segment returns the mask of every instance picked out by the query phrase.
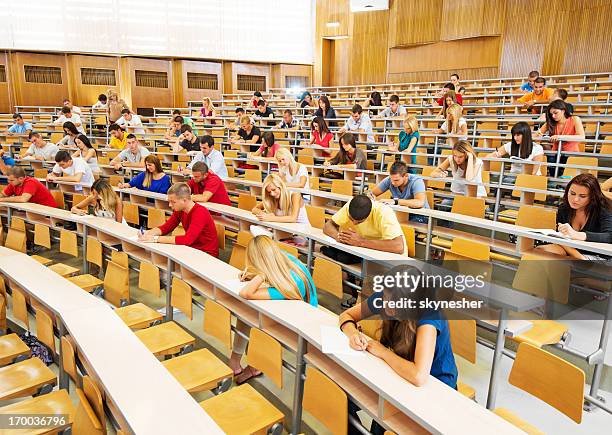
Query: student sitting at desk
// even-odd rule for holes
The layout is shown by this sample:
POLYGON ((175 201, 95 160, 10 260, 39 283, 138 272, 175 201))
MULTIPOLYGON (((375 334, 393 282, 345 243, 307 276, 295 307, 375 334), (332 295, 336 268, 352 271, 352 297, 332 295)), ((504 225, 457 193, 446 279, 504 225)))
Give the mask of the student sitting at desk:
POLYGON ((56 202, 46 186, 33 177, 26 176, 23 167, 12 167, 7 168, 8 184, 0 194, 0 202, 26 203, 27 202, 34 203, 51 207, 57 207, 56 202))
POLYGON ((62 181, 78 183, 76 190, 82 190, 82 187, 91 187, 94 181, 94 177, 90 167, 83 158, 73 158, 67 150, 59 150, 55 157, 56 164, 52 170, 47 176, 47 181, 62 181))
POLYGON ((398 117, 402 117, 406 115, 406 108, 400 105, 400 100, 398 95, 393 94, 389 98, 389 105, 384 109, 374 116, 374 118, 383 118, 398 117))
POLYGON ((546 88, 546 78, 539 76, 534 81, 533 90, 525 94, 516 100, 516 104, 522 104, 522 108, 526 109, 529 113, 536 113, 540 110, 533 106, 537 103, 549 103, 553 93, 553 88, 546 88))
POLYGON ((61 116, 53 122, 56 125, 63 124, 68 121, 72 122, 80 133, 85 134, 85 130, 82 124, 81 118, 77 113, 73 113, 69 107, 65 106, 61 110, 61 116))
POLYGON ((211 170, 208 167, 203 161, 198 161, 191 167, 191 178, 187 183, 191 190, 191 196, 193 201, 198 202, 209 202, 222 204, 232 206, 224 184, 220 177, 211 170))
POLYGON ((128 134, 126 140, 127 145, 109 164, 115 169, 119 169, 122 167, 139 167, 141 168, 145 166, 145 158, 150 154, 149 150, 139 144, 139 142, 135 135, 131 134, 128 134))
POLYGON ((271 173, 264 179, 262 190, 262 202, 252 209, 253 214, 255 214, 260 221, 291 223, 309 224, 308 218, 302 197, 299 192, 290 192, 287 187, 283 178, 278 173, 271 173))
MULTIPOLYGON (((450 169, 454 181, 451 184, 451 192, 457 195, 483 197, 487 196, 482 179, 482 170, 483 164, 482 160, 478 158, 470 144, 466 141, 460 140, 453 146, 452 155, 448 156, 431 174, 431 177, 438 178, 443 178, 448 176, 447 170, 450 169), (477 186, 456 182, 459 180, 465 180, 471 182, 478 183, 477 186)), ((453 199, 448 197, 441 202, 442 208, 448 208, 452 207, 453 199)))
POLYGON ((198 132, 195 126, 193 119, 187 116, 182 116, 180 110, 176 109, 174 109, 172 113, 173 117, 180 116, 181 116, 183 120, 181 125, 188 125, 192 128, 193 132, 193 134, 197 136, 198 132))
POLYGON ((128 188, 133 187, 138 189, 152 192, 166 194, 172 183, 169 176, 164 173, 162 166, 158 158, 153 155, 148 155, 145 159, 145 170, 139 173, 130 180, 129 183, 119 183, 118 187, 123 188, 128 188))
MULTIPOLYGON (((350 347, 358 351, 365 351, 381 359, 401 377, 418 387, 426 383, 430 375, 452 388, 457 389, 458 372, 452 350, 448 322, 440 311, 429 309, 405 309, 400 312, 382 306, 384 302, 396 302, 408 300, 415 301, 415 306, 419 307, 421 302, 434 296, 430 290, 420 286, 415 289, 408 286, 403 286, 374 293, 366 300, 340 314, 338 321, 340 329, 348 337, 350 347), (361 331, 357 322, 374 315, 381 315, 380 340, 368 339, 361 331)), ((388 271, 387 276, 395 276, 395 271, 403 276, 421 278, 422 272, 413 266, 400 266, 388 271)), ((376 435, 384 435, 385 429, 373 420, 370 432, 376 435)), ((359 420, 357 415, 358 407, 349 401, 349 413, 359 420)), ((362 433, 349 424, 348 435, 362 433)))
MULTIPOLYGON (((410 174, 408 170, 408 166, 403 161, 397 161, 392 164, 388 176, 382 182, 372 189, 372 193, 376 198, 390 189, 392 199, 379 199, 380 202, 404 206, 412 208, 429 208, 426 193, 425 185, 422 179, 418 175, 410 174)), ((425 216, 410 213, 409 220, 414 222, 427 223, 427 217, 425 216)))
MULTIPOLYGON (((333 141, 333 135, 329 129, 327 125, 325 120, 320 116, 316 116, 311 122, 311 131, 310 146, 317 145, 323 148, 330 148, 331 144, 333 141)), ((322 151, 322 157, 329 157, 330 155, 329 151, 324 151, 322 151)))
POLYGON ((279 173, 285 180, 287 187, 309 188, 309 175, 306 166, 300 163, 296 162, 288 148, 281 148, 276 152, 275 156, 278 163, 279 173))
MULTIPOLYGON (((324 95, 321 95, 318 101, 318 109, 314 113, 314 117, 321 117, 325 119, 336 119, 336 113, 332 106, 328 97, 324 95)), ((333 120, 329 124, 333 126, 333 120)))
POLYGON ((436 134, 447 134, 449 138, 449 144, 453 144, 458 140, 467 140, 468 130, 466 118, 462 117, 463 107, 458 104, 453 104, 446 110, 446 119, 440 127, 439 129, 435 129, 432 131, 436 134))
POLYGON ((191 197, 191 191, 187 183, 175 183, 168 191, 168 202, 173 211, 172 217, 160 227, 148 230, 139 236, 139 241, 190 246, 195 249, 200 250, 218 258, 218 242, 215 224, 209 212, 205 207, 194 202, 191 197), (166 235, 172 232, 180 223, 183 227, 186 234, 178 236, 166 235))
POLYGON ((1 148, 0 149, 0 173, 6 176, 9 168, 14 166, 15 164, 15 160, 1 148))
POLYGON ((63 133, 64 131, 64 136, 61 140, 57 142, 57 147, 64 148, 73 147, 76 145, 75 141, 77 136, 81 134, 77 128, 71 121, 67 121, 62 125, 63 133))
POLYGON ((222 178, 228 178, 228 173, 223 154, 214 148, 214 138, 208 134, 203 136, 199 137, 200 145, 200 151, 196 153, 192 160, 187 167, 187 172, 192 169, 197 162, 202 162, 206 164, 208 168, 214 172, 218 176, 222 178))
MULTIPOLYGON (((500 147, 495 151, 487 155, 487 157, 500 158, 507 156, 516 158, 522 162, 526 161, 539 162, 544 162, 544 151, 541 145, 533 142, 531 129, 528 123, 522 121, 517 123, 512 127, 511 132, 512 141, 507 143, 500 147)), ((540 164, 526 165, 523 163, 513 163, 511 165, 509 175, 504 175, 502 182, 505 184, 514 184, 517 175, 523 173, 529 167, 531 175, 541 175, 540 164)))
POLYGON ((128 127, 133 127, 129 131, 137 135, 144 135, 145 132, 142 121, 139 115, 132 113, 129 108, 124 108, 121 112, 121 117, 115 123, 123 128, 128 127))
POLYGON ((273 132, 267 131, 263 133, 261 145, 255 153, 249 153, 249 157, 261 157, 274 160, 275 154, 280 147, 280 145, 275 142, 275 138, 273 132))
POLYGON ((87 163, 90 167, 93 173, 99 173, 100 171, 97 158, 97 152, 89 140, 88 136, 82 135, 78 135, 76 138, 75 143, 78 149, 71 155, 74 157, 83 158, 87 163))
MULTIPOLYGON (((393 210, 386 205, 379 202, 372 202, 367 195, 356 195, 328 220, 326 222, 322 232, 341 243, 353 246, 406 255, 407 249, 402 229, 393 210)), ((352 264, 361 263, 362 258, 333 247, 323 246, 320 251, 328 257, 345 264, 352 264)), ((355 304, 357 293, 355 289, 351 288, 352 298, 342 303, 345 308, 355 304)))
POLYGON ((198 152, 200 149, 200 139, 194 134, 191 126, 184 124, 180 128, 180 135, 176 139, 173 146, 173 152, 179 152, 183 149, 189 152, 198 152))
POLYGON ((110 148, 122 150, 125 149, 127 142, 127 135, 121 127, 117 123, 112 123, 109 127, 109 133, 111 137, 109 143, 110 148))
POLYGON ((217 116, 215 108, 213 103, 210 97, 205 96, 202 100, 202 106, 200 110, 200 116, 205 119, 205 123, 216 124, 215 119, 206 120, 206 118, 216 117, 217 116))
POLYGON ((42 138, 41 134, 36 132, 29 133, 29 139, 31 143, 30 147, 26 151, 21 157, 24 158, 30 157, 36 160, 50 161, 54 159, 59 150, 59 147, 49 142, 45 142, 42 138))
POLYGON ((18 113, 14 113, 12 117, 14 122, 14 124, 7 129, 8 133, 12 135, 13 134, 18 134, 29 135, 33 130, 32 124, 24 120, 22 116, 18 113))
POLYGON ((182 116, 178 115, 178 116, 173 117, 169 124, 168 128, 165 135, 165 139, 171 141, 175 141, 179 137, 181 133, 180 128, 184 124, 184 120, 182 116))
POLYGON ((374 143, 374 135, 371 121, 368 115, 363 113, 363 109, 360 104, 356 104, 351 108, 352 115, 346 120, 345 125, 337 132, 341 135, 347 132, 350 132, 356 134, 363 134, 367 135, 366 140, 370 143, 374 143))
MULTIPOLYGON (((612 202, 604 195, 596 178, 591 173, 583 173, 574 177, 566 186, 563 198, 557 212, 556 220, 558 232, 573 240, 612 244, 612 202)), ((561 245, 548 244, 540 246, 536 249, 562 256, 566 256, 582 260, 607 260, 604 257, 573 248, 561 245)))
MULTIPOLYGON (((260 235, 255 237, 249 242, 246 250, 245 269, 240 275, 240 280, 248 283, 240 291, 240 297, 251 300, 301 300, 315 307, 318 306, 317 292, 311 274, 301 261, 295 257, 281 250, 275 242, 267 236, 260 235)), ((251 366, 242 368, 240 362, 246 348, 247 340, 239 335, 235 334, 229 365, 233 370, 237 384, 242 384, 253 377, 260 376, 260 372, 251 366)), ((236 328, 247 336, 250 329, 243 321, 238 320, 236 328)))
POLYGON ((122 214, 122 201, 106 179, 100 178, 93 183, 90 194, 80 202, 71 208, 71 212, 78 215, 87 215, 90 206, 93 206, 94 216, 115 220, 120 223, 126 223, 122 214))
POLYGON ((366 169, 366 156, 362 149, 356 147, 355 136, 351 133, 345 133, 340 138, 340 147, 338 151, 331 159, 324 162, 323 166, 337 166, 361 169, 366 169))
MULTIPOLYGON (((389 145, 389 151, 397 152, 416 153, 416 148, 419 142, 420 137, 418 121, 414 115, 409 115, 404 118, 403 123, 403 130, 398 134, 399 143, 395 142, 391 142, 389 145)), ((412 165, 416 165, 416 154, 409 156, 412 165)), ((397 160, 401 156, 396 156, 397 160)))
MULTIPOLYGON (((260 144, 262 135, 260 129, 252 123, 251 117, 245 115, 241 117, 240 122, 240 128, 237 134, 237 138, 231 141, 232 143, 260 144)), ((253 151, 253 146, 251 146, 249 150, 253 151)))

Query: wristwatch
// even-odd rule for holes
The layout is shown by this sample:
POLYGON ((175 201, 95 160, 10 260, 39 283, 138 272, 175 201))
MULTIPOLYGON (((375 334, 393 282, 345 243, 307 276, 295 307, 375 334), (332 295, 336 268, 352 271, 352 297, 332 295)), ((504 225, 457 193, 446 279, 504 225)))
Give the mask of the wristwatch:
POLYGON ((399 204, 399 199, 397 198, 393 198, 394 200, 394 204, 397 205, 399 204))
POLYGON ((157 235, 153 237, 153 242, 156 243, 158 242, 159 236, 157 236, 157 235))

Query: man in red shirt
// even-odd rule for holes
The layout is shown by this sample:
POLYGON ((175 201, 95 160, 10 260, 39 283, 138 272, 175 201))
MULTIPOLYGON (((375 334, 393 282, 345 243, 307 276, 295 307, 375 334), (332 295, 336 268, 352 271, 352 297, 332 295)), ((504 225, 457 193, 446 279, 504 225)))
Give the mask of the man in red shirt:
POLYGON ((57 207, 55 200, 47 188, 36 179, 25 175, 23 167, 12 167, 7 170, 9 184, 0 195, 0 202, 7 202, 24 203, 29 202, 51 207, 57 207))
MULTIPOLYGON (((450 90, 456 91, 455 85, 449 82, 449 83, 445 84, 443 88, 436 94, 436 97, 438 97, 435 101, 438 106, 443 106, 446 93, 450 90)), ((463 105, 462 96, 461 94, 456 93, 457 103, 461 105, 463 105)))
POLYGON ((172 217, 160 227, 145 231, 139 238, 140 241, 181 245, 186 245, 207 253, 218 258, 218 242, 215 224, 210 214, 206 208, 194 202, 191 198, 191 191, 187 183, 175 183, 168 191, 168 202, 173 211, 172 217), (185 230, 185 234, 180 236, 165 235, 170 233, 177 227, 180 222, 185 230))
POLYGON ((187 183, 191 191, 191 197, 194 202, 210 202, 222 204, 230 206, 232 205, 223 182, 218 175, 210 171, 206 163, 199 161, 194 164, 191 171, 193 176, 187 183))

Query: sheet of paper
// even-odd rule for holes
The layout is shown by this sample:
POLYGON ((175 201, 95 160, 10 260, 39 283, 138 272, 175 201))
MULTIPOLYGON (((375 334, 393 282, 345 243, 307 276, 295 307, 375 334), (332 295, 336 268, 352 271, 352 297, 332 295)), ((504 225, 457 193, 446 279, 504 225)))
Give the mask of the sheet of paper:
POLYGON ((235 278, 225 281, 224 282, 225 286, 237 294, 239 293, 241 289, 245 286, 245 282, 241 282, 239 278, 235 278))
POLYGON ((321 326, 322 352, 328 354, 339 354, 356 356, 363 355, 365 351, 357 351, 349 347, 349 340, 337 326, 321 326))
POLYGON ((566 239, 570 238, 561 233, 551 229, 532 229, 528 231, 532 232, 537 233, 549 236, 562 238, 566 239))
POLYGON ((128 240, 134 241, 138 241, 138 234, 131 236, 128 237, 128 240))

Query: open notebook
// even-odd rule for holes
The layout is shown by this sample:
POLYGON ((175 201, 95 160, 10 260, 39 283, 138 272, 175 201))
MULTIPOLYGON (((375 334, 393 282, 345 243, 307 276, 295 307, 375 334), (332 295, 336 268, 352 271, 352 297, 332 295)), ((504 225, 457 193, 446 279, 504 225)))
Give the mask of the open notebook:
POLYGON ((570 237, 566 236, 563 234, 557 231, 550 229, 530 229, 529 232, 531 232, 541 234, 548 236, 561 238, 566 239, 570 239, 570 237))

